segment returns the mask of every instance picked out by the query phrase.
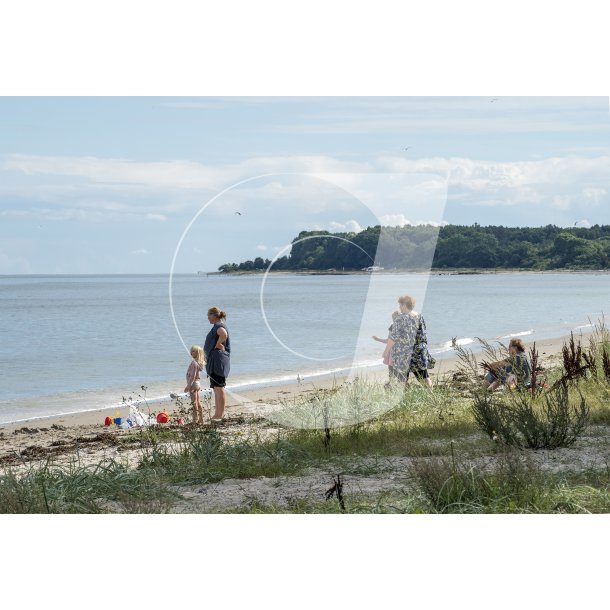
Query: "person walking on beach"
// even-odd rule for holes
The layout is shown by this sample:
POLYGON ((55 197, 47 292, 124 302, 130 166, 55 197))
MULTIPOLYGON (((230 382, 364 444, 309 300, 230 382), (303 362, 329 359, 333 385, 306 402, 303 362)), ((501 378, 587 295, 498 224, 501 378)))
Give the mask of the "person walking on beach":
POLYGON ((193 345, 190 350, 192 360, 186 372, 186 386, 184 391, 189 393, 193 410, 193 423, 197 425, 203 424, 203 411, 200 399, 200 374, 204 367, 205 361, 202 347, 197 345, 193 345))
MULTIPOLYGON (((396 373, 393 366, 392 362, 391 353, 386 356, 384 354, 383 363, 388 366, 389 382, 390 384, 396 377, 396 373)), ((376 341, 387 344, 389 336, 385 339, 379 337, 373 334, 372 338, 376 341)), ((401 312, 397 310, 392 313, 392 321, 394 322, 401 312)), ((391 325, 388 329, 388 332, 392 329, 391 325)))
POLYGON ((396 379, 403 382, 407 382, 410 372, 431 389, 432 383, 427 370, 433 366, 433 360, 428 349, 424 317, 414 311, 415 299, 407 294, 398 298, 400 314, 394 321, 391 327, 384 352, 384 360, 391 357, 396 379))
POLYGON ((228 330, 225 325, 226 313, 217 307, 213 307, 208 310, 208 321, 213 325, 205 339, 204 350, 206 361, 206 372, 210 379, 210 386, 214 392, 215 410, 212 422, 216 423, 221 422, 224 414, 226 399, 225 391, 226 381, 230 371, 230 354, 231 350, 228 330))
POLYGON ((525 351, 525 347, 522 340, 513 337, 509 343, 508 351, 510 355, 505 360, 489 363, 489 369, 484 378, 484 382, 490 392, 495 391, 501 384, 505 384, 510 388, 529 388, 531 385, 531 368, 525 351))

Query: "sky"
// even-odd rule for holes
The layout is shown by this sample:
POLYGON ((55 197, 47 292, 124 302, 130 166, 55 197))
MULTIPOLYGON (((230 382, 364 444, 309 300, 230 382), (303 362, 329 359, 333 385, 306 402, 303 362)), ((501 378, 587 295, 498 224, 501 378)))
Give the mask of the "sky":
POLYGON ((286 253, 286 247, 301 230, 359 231, 371 225, 444 224, 527 226, 585 226, 608 223, 610 196, 610 126, 608 97, 476 97, 0 97, 0 274, 187 273, 216 270, 220 264, 286 253))

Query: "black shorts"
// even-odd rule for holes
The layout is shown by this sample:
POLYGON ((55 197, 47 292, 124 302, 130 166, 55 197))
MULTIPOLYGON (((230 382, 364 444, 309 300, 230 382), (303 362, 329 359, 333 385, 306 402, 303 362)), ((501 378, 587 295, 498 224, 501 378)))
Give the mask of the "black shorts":
POLYGON ((217 375, 213 374, 209 374, 210 382, 210 386, 211 388, 218 387, 225 387, 226 385, 226 377, 224 376, 217 375))

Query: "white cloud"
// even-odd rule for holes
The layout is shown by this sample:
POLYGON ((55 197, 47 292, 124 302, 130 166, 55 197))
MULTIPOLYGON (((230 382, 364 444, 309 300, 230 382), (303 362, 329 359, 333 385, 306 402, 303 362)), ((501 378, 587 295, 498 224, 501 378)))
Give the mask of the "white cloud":
MULTIPOLYGON (((169 214, 196 210, 222 190, 241 181, 249 181, 222 196, 222 201, 239 205, 258 196, 260 201, 281 204, 287 202, 310 213, 331 209, 348 213, 362 203, 375 206, 378 213, 393 216, 398 203, 405 202, 403 209, 410 217, 435 216, 430 207, 444 205, 444 190, 449 186, 450 199, 471 206, 493 206, 544 205, 565 210, 576 205, 594 205, 605 199, 610 189, 610 155, 586 156, 571 155, 524 161, 497 161, 454 157, 406 158, 402 156, 381 156, 369 163, 348 161, 323 155, 308 155, 255 157, 233 164, 211 165, 188 161, 141 162, 121 159, 34 156, 21 154, 4 157, 3 171, 21 173, 19 184, 8 187, 16 193, 20 187, 27 189, 28 199, 42 201, 48 206, 53 196, 64 218, 87 214, 90 220, 108 219, 131 213, 155 221, 167 220, 169 214), (24 185, 24 176, 50 176, 55 183, 62 178, 70 185, 54 195, 43 185, 38 186, 38 195, 34 196, 36 178, 24 185), (333 175, 347 177, 337 182, 342 188, 332 188, 332 184, 298 175, 300 173, 331 179, 333 175), (403 178, 420 176, 418 185, 415 180, 393 183, 388 171, 403 178), (267 174, 285 174, 271 180, 249 180, 253 177, 267 174), (151 211, 151 196, 159 200, 151 211), (369 180, 369 176, 379 176, 379 183, 369 180), (171 191, 171 197, 165 197, 166 191, 171 191)), ((333 226, 333 230, 359 231, 362 227, 355 221, 349 226, 333 226)), ((234 213, 225 204, 223 213, 234 213)), ((406 218, 388 222, 406 223, 406 218)))
POLYGON ((351 232, 358 233, 363 230, 361 226, 357 221, 352 219, 344 223, 340 223, 332 220, 329 224, 329 230, 336 232, 351 232))
POLYGON ((407 159, 396 157, 385 157, 379 160, 379 164, 394 172, 422 172, 437 173, 447 177, 450 201, 458 200, 469 206, 504 206, 535 205, 566 210, 577 205, 595 205, 605 197, 610 179, 610 156, 582 157, 572 156, 554 157, 529 161, 495 161, 454 158, 407 159), (583 184, 589 185, 583 190, 583 184))
POLYGON ((141 162, 124 159, 113 159, 90 157, 59 157, 13 154, 7 156, 2 166, 3 170, 19 171, 27 175, 42 175, 69 176, 88 179, 94 183, 107 186, 119 185, 123 188, 134 185, 158 188, 184 189, 217 187, 224 179, 232 179, 236 172, 230 167, 224 168, 204 165, 200 163, 180 160, 175 161, 141 162))
POLYGON ((578 181, 583 182, 585 178, 608 181, 608 171, 610 167, 610 156, 590 158, 570 156, 568 157, 552 157, 540 160, 507 162, 502 161, 477 160, 466 158, 446 158, 440 157, 417 159, 412 160, 399 157, 381 157, 378 161, 379 166, 393 172, 406 172, 438 174, 447 176, 451 187, 463 187, 473 191, 496 191, 504 187, 514 188, 530 185, 552 184, 559 185, 573 184, 578 181))
MULTIPOLYGON (((120 159, 49 157, 26 155, 8 155, 1 168, 30 175, 46 175, 85 178, 98 186, 122 188, 137 185, 153 188, 190 189, 218 189, 239 181, 265 174, 300 173, 323 175, 337 173, 352 174, 381 172, 435 174, 448 177, 452 187, 463 187, 473 191, 496 191, 503 187, 515 188, 530 185, 583 183, 587 178, 590 185, 586 190, 590 196, 605 194, 605 189, 590 183, 603 181, 602 187, 608 182, 609 156, 588 157, 570 156, 528 161, 492 161, 453 157, 449 158, 439 157, 412 159, 396 156, 380 156, 372 163, 360 163, 342 160, 327 156, 294 156, 254 157, 237 164, 209 165, 187 161, 140 162, 120 159)), ((284 190, 288 187, 278 180, 262 185, 271 193, 284 190)), ((256 188, 256 180, 248 184, 256 188)))
POLYGON ((570 208, 571 200, 570 196, 564 195, 558 195, 553 197, 551 202, 553 206, 554 206, 561 210, 566 210, 570 208))
POLYGON ((583 194, 585 198, 591 200, 597 205, 601 199, 607 194, 607 190, 604 188, 594 188, 588 187, 583 190, 583 194))
POLYGON ((138 255, 136 256, 147 255, 151 253, 146 249, 139 249, 131 252, 132 255, 138 255))
POLYGON ((405 217, 404 214, 392 214, 388 215, 384 215, 379 218, 380 222, 382 226, 398 226, 402 227, 403 226, 412 224, 410 220, 405 217))
POLYGON ((114 221, 123 221, 127 219, 139 220, 143 217, 149 220, 160 221, 166 221, 168 216, 150 213, 142 216, 136 208, 132 209, 127 205, 118 205, 114 207, 109 205, 100 204, 98 209, 94 203, 81 202, 80 207, 74 203, 64 207, 19 209, 8 209, 0 211, 0 217, 15 218, 30 218, 36 221, 53 222, 76 221, 80 222, 95 223, 114 221))
POLYGON ((434 220, 419 220, 414 222, 414 226, 429 225, 427 226, 439 227, 446 226, 450 223, 447 221, 439 221, 441 222, 434 220))
MULTIPOLYGON (((172 193, 172 201, 162 203, 156 213, 173 212, 184 207, 184 198, 190 198, 192 208, 201 205, 224 189, 244 181, 243 185, 229 192, 237 198, 248 189, 255 189, 262 195, 264 190, 275 199, 287 199, 295 189, 303 196, 303 179, 298 185, 298 174, 316 175, 320 174, 362 172, 370 171, 373 167, 367 163, 348 161, 322 155, 264 156, 254 157, 235 164, 212 165, 182 160, 143 162, 126 159, 114 159, 90 157, 58 157, 18 154, 6 155, 0 169, 32 177, 32 181, 39 180, 41 176, 59 177, 71 181, 69 193, 74 200, 90 199, 92 192, 104 191, 116 195, 120 193, 127 199, 126 205, 132 208, 141 208, 142 202, 137 200, 133 195, 158 194, 168 191, 172 193), (256 177, 275 174, 287 176, 270 183, 256 177), (294 186, 288 184, 288 177, 297 182, 294 186)), ((43 186, 30 183, 22 187, 30 197, 42 200, 49 197, 49 190, 43 186)), ((325 189, 328 193, 329 185, 309 178, 305 188, 311 195, 325 189)), ((55 201, 64 202, 66 193, 56 190, 55 201)), ((19 195, 19 187, 12 187, 13 195, 19 195)), ((314 198, 308 204, 316 203, 314 198)))
POLYGON ((322 111, 315 108, 298 120, 283 124, 276 122, 268 126, 269 129, 287 133, 325 134, 384 133, 407 135, 402 147, 409 145, 416 151, 417 136, 435 134, 452 135, 461 134, 470 137, 474 134, 532 133, 593 132, 608 130, 607 113, 607 98, 596 97, 502 97, 492 104, 489 97, 435 98, 418 97, 408 98, 382 98, 342 99, 330 98, 322 111))
POLYGON ((392 227, 399 226, 401 227, 409 225, 416 226, 425 225, 437 227, 448 225, 448 221, 426 220, 417 220, 412 222, 403 215, 405 214, 391 214, 389 215, 384 215, 379 218, 381 225, 385 227, 392 227))
POLYGON ((256 246, 256 250, 262 252, 264 252, 268 250, 267 246, 263 244, 260 244, 256 246))

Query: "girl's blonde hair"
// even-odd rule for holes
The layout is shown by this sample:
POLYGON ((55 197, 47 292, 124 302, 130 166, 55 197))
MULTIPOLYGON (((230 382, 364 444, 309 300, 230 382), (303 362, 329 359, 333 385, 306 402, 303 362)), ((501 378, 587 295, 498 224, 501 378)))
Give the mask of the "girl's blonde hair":
POLYGON ((205 365, 205 359, 203 349, 201 346, 197 345, 193 345, 192 347, 191 345, 190 353, 193 358, 201 365, 205 365))

